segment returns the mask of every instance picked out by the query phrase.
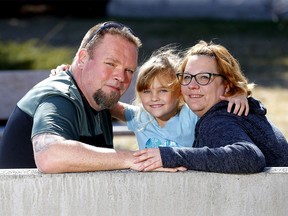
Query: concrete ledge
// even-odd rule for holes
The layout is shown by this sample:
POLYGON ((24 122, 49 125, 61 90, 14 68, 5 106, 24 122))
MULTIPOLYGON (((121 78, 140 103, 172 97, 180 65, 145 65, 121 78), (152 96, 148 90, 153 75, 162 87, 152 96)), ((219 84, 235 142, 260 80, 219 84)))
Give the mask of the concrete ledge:
POLYGON ((273 215, 281 216, 287 215, 288 207, 287 203, 288 195, 288 168, 282 167, 278 168, 272 167, 261 173, 246 175, 222 174, 192 171, 175 173, 143 173, 127 170, 61 174, 41 174, 35 169, 0 170, 0 215, 70 215, 115 215, 119 216, 180 215, 193 215, 242 216, 273 215))

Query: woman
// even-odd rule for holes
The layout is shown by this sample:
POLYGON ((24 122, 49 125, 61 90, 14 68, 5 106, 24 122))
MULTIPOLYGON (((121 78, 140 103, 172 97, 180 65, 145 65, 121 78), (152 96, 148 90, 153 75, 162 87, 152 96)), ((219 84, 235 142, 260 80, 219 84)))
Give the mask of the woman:
POLYGON ((250 110, 248 116, 238 116, 227 112, 227 101, 221 101, 220 96, 227 96, 246 93, 250 96, 252 93, 253 84, 248 84, 247 80, 241 72, 239 63, 229 52, 225 47, 211 43, 201 41, 191 48, 185 53, 178 77, 182 85, 181 90, 185 101, 193 112, 200 118, 195 129, 195 140, 192 148, 182 148, 160 147, 156 149, 146 149, 134 153, 135 158, 135 163, 141 163, 140 170, 149 171, 161 167, 186 167, 187 169, 194 170, 224 173, 253 173, 262 171, 265 166, 288 166, 288 146, 287 141, 282 133, 265 117, 266 113, 266 108, 258 101, 252 97, 248 98, 250 110))

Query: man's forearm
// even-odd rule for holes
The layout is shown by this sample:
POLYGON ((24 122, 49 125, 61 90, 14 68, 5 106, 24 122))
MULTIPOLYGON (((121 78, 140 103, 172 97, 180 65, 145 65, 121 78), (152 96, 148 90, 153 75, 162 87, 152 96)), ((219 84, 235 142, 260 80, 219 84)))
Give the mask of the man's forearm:
POLYGON ((34 148, 35 160, 37 167, 41 172, 46 173, 53 173, 76 172, 82 172, 104 170, 125 169, 130 168, 133 160, 132 152, 116 150, 107 148, 101 148, 88 145, 77 141, 58 139, 56 135, 46 135, 46 137, 42 137, 33 138, 33 144, 34 148), (54 142, 47 142, 49 140, 54 142))

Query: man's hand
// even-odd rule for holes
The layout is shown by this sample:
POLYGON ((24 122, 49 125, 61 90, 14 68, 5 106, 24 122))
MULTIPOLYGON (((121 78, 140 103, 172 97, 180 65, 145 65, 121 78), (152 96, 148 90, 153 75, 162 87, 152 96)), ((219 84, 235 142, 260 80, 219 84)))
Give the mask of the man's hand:
POLYGON ((228 103, 227 112, 231 112, 233 105, 234 107, 233 114, 240 116, 244 113, 244 114, 246 117, 249 113, 249 106, 247 98, 247 95, 237 95, 228 97, 222 96, 220 96, 220 99, 223 100, 230 102, 228 103), (244 112, 245 110, 245 114, 244 112))

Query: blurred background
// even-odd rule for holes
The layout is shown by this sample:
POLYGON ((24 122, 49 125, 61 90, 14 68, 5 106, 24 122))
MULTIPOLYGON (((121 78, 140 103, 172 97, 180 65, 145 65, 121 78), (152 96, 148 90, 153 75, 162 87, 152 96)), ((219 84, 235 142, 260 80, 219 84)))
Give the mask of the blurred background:
MULTIPOLYGON (((140 49, 139 66, 149 57, 152 51, 168 44, 175 44, 181 49, 185 49, 193 45, 201 39, 222 44, 239 60, 243 71, 250 81, 257 84, 254 95, 263 102, 268 109, 268 116, 284 133, 288 138, 288 116, 287 112, 288 104, 288 0, 282 0, 150 0, 121 0, 67 1, 29 0, 11 1, 1 1, 0 14, 0 72, 4 71, 33 70, 50 70, 63 63, 70 63, 84 35, 88 29, 99 22, 110 20, 121 22, 131 27, 136 34, 141 38, 144 46, 140 49)), ((129 90, 122 100, 130 103, 134 96, 132 84, 129 90)))

